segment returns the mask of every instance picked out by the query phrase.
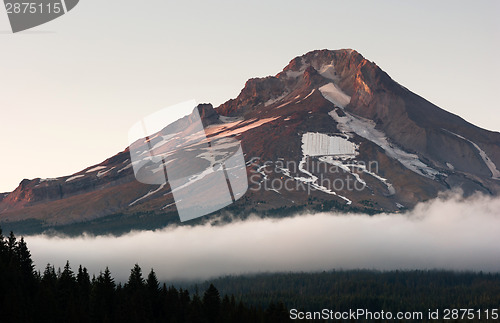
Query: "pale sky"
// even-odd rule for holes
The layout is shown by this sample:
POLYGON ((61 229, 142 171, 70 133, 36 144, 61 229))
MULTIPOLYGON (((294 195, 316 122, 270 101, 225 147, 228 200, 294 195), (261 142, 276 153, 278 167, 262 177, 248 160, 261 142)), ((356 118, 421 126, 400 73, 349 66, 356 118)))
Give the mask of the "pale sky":
POLYGON ((2 118, 0 129, 0 193, 14 190, 23 178, 52 177, 68 175, 98 163, 127 147, 128 129, 140 118, 170 105, 192 99, 217 105, 237 96, 247 79, 276 74, 293 58, 315 49, 353 48, 378 65, 399 83, 441 107, 483 128, 500 131, 498 93, 500 66, 500 1, 308 1, 181 1, 80 0, 79 5, 63 17, 23 33, 12 35, 5 10, 0 8, 0 110, 2 118))

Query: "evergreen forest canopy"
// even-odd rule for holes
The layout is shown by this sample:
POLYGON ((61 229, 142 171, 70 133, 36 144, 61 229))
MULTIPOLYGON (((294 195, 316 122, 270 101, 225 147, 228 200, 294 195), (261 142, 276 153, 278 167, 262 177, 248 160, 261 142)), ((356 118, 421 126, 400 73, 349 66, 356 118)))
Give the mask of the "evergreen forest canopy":
POLYGON ((423 311, 450 308, 499 309, 500 301, 500 274, 462 273, 439 271, 401 271, 381 272, 361 270, 357 271, 335 271, 319 273, 282 273, 247 276, 224 277, 195 286, 177 287, 159 281, 153 269, 144 277, 141 267, 137 264, 131 269, 128 281, 123 284, 116 283, 109 268, 91 278, 87 269, 80 265, 75 273, 68 261, 62 270, 48 264, 42 272, 36 272, 26 241, 22 237, 19 241, 12 232, 5 238, 0 228, 0 320, 7 322, 198 322, 202 323, 221 322, 290 322, 289 310, 320 311, 325 308, 343 311, 359 308, 375 311, 423 311))

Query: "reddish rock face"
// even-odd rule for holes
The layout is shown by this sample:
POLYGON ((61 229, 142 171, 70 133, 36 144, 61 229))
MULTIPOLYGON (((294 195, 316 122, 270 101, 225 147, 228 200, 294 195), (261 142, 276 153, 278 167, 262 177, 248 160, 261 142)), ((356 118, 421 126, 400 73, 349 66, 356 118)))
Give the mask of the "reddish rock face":
MULTIPOLYGON (((401 206, 410 208, 420 201, 436 197, 439 192, 459 187, 469 194, 477 191, 495 195, 500 194, 500 180, 494 179, 494 168, 500 169, 500 134, 481 129, 450 113, 443 110, 398 84, 374 63, 367 60, 354 50, 317 50, 295 58, 278 75, 248 80, 239 95, 216 108, 207 103, 197 106, 208 140, 235 139, 240 141, 245 154, 250 190, 233 206, 241 212, 274 212, 278 210, 309 208, 326 210, 332 207, 340 209, 373 212, 382 211, 398 211, 401 206), (352 173, 326 170, 327 163, 320 156, 310 157, 304 156, 302 138, 305 133, 318 133, 333 137, 346 138, 357 147, 357 155, 343 163, 377 163, 376 177, 366 172, 352 173), (356 181, 356 174, 367 186, 361 190, 325 188, 335 191, 337 195, 318 190, 309 190, 307 185, 289 185, 292 189, 271 190, 263 188, 255 189, 258 184, 271 183, 300 184, 300 178, 307 178, 309 174, 332 181, 339 179, 356 181), (350 102, 344 107, 340 107, 328 100, 320 89, 330 83, 344 95, 350 96, 350 102), (383 137, 375 139, 354 131, 346 132, 340 120, 347 118, 360 121, 371 131, 383 137), (424 166, 413 167, 397 157, 391 149, 412 158, 412 162, 424 166), (435 171, 437 175, 431 175, 417 167, 435 171), (266 161, 268 166, 261 168, 266 161)), ((175 211, 175 206, 169 185, 162 187, 140 184, 134 179, 128 149, 97 165, 92 166, 75 174, 51 180, 23 180, 15 191, 7 195, 0 194, 0 222, 39 219, 48 225, 86 221, 107 215, 175 211)), ((188 116, 165 128, 160 134, 174 133, 182 137, 194 118, 188 116)), ((195 158, 200 155, 198 146, 193 145, 191 154, 187 154, 182 158, 195 158)), ((164 152, 175 144, 166 142, 164 152)), ((153 139, 153 145, 161 141, 160 137, 153 139)))

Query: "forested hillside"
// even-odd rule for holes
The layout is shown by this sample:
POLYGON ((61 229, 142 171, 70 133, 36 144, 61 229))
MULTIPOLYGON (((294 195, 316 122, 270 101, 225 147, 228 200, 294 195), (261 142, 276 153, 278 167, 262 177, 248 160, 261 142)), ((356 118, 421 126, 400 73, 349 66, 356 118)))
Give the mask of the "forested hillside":
POLYGON ((1 322, 196 322, 204 323, 217 322, 290 322, 290 310, 319 311, 326 309, 341 311, 364 309, 371 311, 420 311, 452 309, 498 310, 500 303, 500 275, 485 273, 462 273, 439 271, 397 271, 387 272, 365 271, 336 271, 317 273, 283 273, 225 277, 198 284, 160 282, 152 268, 146 276, 138 264, 131 269, 129 279, 123 284, 115 281, 110 270, 106 268, 96 276, 90 275, 87 269, 81 265, 74 272, 68 261, 62 270, 48 264, 42 272, 35 271, 30 252, 24 238, 18 240, 12 232, 5 238, 0 230, 0 308, 1 322))
POLYGON ((0 231, 0 322, 73 322, 197 322, 201 323, 222 322, 288 322, 288 312, 282 303, 271 303, 264 307, 247 306, 233 296, 220 295, 215 285, 210 285, 203 294, 191 294, 185 289, 179 289, 159 282, 153 269, 144 279, 140 266, 136 264, 132 269, 128 281, 124 284, 116 283, 108 267, 96 277, 91 278, 86 268, 81 266, 74 273, 68 261, 62 270, 49 264, 42 273, 35 272, 30 252, 23 238, 18 241, 13 232, 6 239, 0 231))
POLYGON ((317 273, 274 273, 249 276, 240 276, 224 277, 199 285, 198 288, 203 289, 212 283, 217 286, 222 293, 234 294, 237 299, 241 299, 248 305, 261 306, 277 301, 284 302, 288 309, 295 308, 310 311, 319 311, 326 308, 344 311, 351 309, 361 308, 373 311, 426 311, 430 309, 460 308, 487 309, 498 309, 500 305, 500 274, 440 271, 434 270, 397 271, 383 272, 363 270, 354 271, 333 271, 317 273))

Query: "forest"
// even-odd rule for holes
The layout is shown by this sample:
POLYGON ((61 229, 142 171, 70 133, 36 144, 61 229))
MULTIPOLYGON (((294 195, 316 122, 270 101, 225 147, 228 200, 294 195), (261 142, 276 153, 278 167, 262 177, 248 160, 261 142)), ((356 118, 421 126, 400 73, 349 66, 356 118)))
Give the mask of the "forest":
POLYGON ((116 282, 108 267, 97 275, 91 274, 81 264, 74 271, 68 261, 62 269, 48 263, 43 271, 36 271, 25 238, 17 239, 13 232, 4 237, 0 228, 0 322, 198 322, 202 323, 221 322, 291 322, 289 310, 319 311, 325 308, 341 311, 360 308, 372 311, 421 311, 426 312, 430 309, 467 308, 478 310, 498 310, 500 303, 500 275, 496 273, 481 273, 419 270, 381 272, 368 270, 332 271, 317 273, 273 273, 224 277, 204 282, 160 282, 153 268, 145 275, 138 263, 134 265, 126 282, 116 282))
POLYGON ((92 278, 85 267, 80 266, 74 272, 68 261, 62 270, 48 264, 42 274, 35 271, 31 254, 23 237, 19 241, 11 231, 9 237, 4 237, 0 228, 0 322, 146 322, 197 322, 201 323, 224 322, 289 322, 288 313, 282 302, 270 303, 265 307, 247 306, 240 300, 236 300, 233 295, 221 295, 214 285, 209 285, 202 295, 197 292, 191 294, 188 290, 159 283, 153 268, 145 278, 138 263, 131 269, 129 280, 124 284, 116 283, 108 268, 92 278))

